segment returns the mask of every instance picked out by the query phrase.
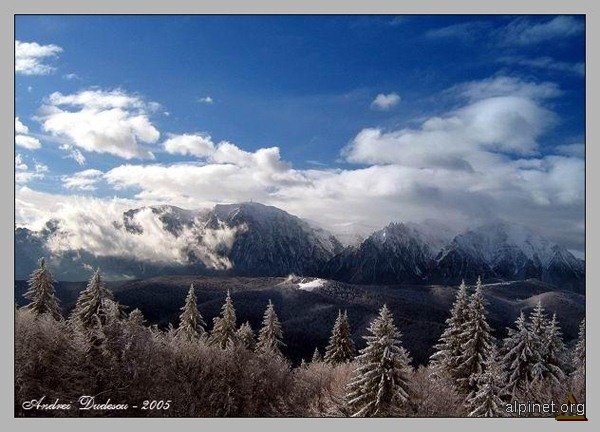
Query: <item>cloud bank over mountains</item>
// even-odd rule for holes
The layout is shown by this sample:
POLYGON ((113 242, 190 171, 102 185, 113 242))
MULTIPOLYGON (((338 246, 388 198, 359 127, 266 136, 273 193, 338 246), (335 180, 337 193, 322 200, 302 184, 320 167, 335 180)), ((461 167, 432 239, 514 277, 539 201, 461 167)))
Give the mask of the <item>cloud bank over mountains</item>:
MULTIPOLYGON (((572 250, 583 251, 584 213, 584 144, 571 141, 551 148, 544 140, 561 121, 552 106, 564 93, 554 82, 533 81, 502 74, 454 85, 438 96, 450 107, 403 126, 357 125, 357 132, 348 143, 339 143, 339 160, 332 166, 294 167, 277 145, 245 150, 244 144, 213 139, 209 133, 161 130, 158 119, 161 104, 122 89, 87 88, 70 94, 55 92, 45 97, 33 119, 45 136, 34 136, 20 118, 15 117, 15 144, 32 152, 51 143, 86 169, 58 176, 63 189, 51 192, 32 189, 28 182, 52 175, 52 168, 17 155, 16 224, 39 229, 51 217, 63 220, 75 237, 63 241, 101 242, 116 216, 127 209, 167 203, 189 209, 210 208, 216 203, 255 201, 275 206, 318 224, 335 233, 353 231, 362 236, 393 221, 442 220, 458 230, 490 220, 500 219, 540 229, 547 236, 572 250), (105 154, 124 160, 114 166, 100 168, 93 163, 93 154, 105 154), (94 235, 81 231, 93 227, 94 235)), ((528 27, 526 19, 513 21, 498 37, 498 43, 514 45, 553 39, 558 32, 580 33, 579 23, 567 17, 528 27)), ((17 42, 16 73, 41 76, 55 71, 49 62, 63 52, 59 46, 17 42)), ((394 92, 377 94, 371 105, 374 110, 388 111, 400 103, 400 96, 394 92)), ((437 29, 429 38, 465 31, 481 31, 478 25, 470 29, 454 28, 437 29)), ((106 240, 125 253, 129 245, 111 237, 106 240)), ((170 242, 162 233, 157 233, 157 241, 170 242)), ((150 244, 144 253, 152 254, 156 244, 150 244)))

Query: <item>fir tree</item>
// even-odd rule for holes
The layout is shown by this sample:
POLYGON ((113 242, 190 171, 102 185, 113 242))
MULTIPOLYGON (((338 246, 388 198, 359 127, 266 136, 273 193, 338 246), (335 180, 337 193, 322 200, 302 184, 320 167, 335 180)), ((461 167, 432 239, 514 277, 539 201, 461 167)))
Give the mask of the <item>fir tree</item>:
POLYGON ((225 302, 221 310, 221 317, 214 318, 214 323, 211 338, 212 343, 224 349, 236 342, 236 315, 235 311, 229 290, 228 290, 225 302))
POLYGON ((574 349, 572 359, 573 372, 573 376, 581 378, 585 378, 586 356, 586 328, 585 317, 581 322, 579 328, 578 340, 574 349))
POLYGON ((476 390, 467 400, 467 406, 469 410, 469 417, 501 417, 505 415, 504 403, 501 398, 503 391, 503 372, 498 361, 496 348, 492 347, 490 354, 485 363, 485 370, 477 379, 477 385, 476 390))
POLYGON ((39 315, 47 314, 56 320, 62 319, 59 302, 55 294, 51 272, 47 269, 45 259, 41 258, 38 264, 38 268, 32 273, 28 282, 29 290, 22 296, 31 301, 25 308, 39 315))
POLYGON ((536 380, 542 380, 547 374, 548 370, 544 360, 544 352, 546 349, 546 342, 545 338, 548 325, 548 321, 544 313, 544 310, 539 300, 529 318, 529 323, 527 324, 532 342, 532 349, 533 353, 536 358, 535 362, 532 368, 532 378, 536 380))
POLYGON ((554 313, 552 319, 548 322, 543 335, 543 351, 541 356, 545 371, 542 376, 542 379, 549 379, 555 384, 560 384, 564 382, 565 374, 565 348, 557 318, 554 313))
POLYGON ((493 340, 491 334, 491 330, 487 322, 485 307, 485 300, 483 294, 483 288, 480 277, 477 282, 476 289, 470 298, 467 314, 467 319, 462 327, 462 331, 458 338, 463 341, 462 352, 456 360, 457 364, 455 369, 457 378, 457 386, 468 394, 476 390, 476 381, 485 368, 485 364, 490 355, 493 344, 493 340))
POLYGON ((137 308, 135 308, 129 315, 129 322, 135 325, 142 326, 144 326, 145 323, 145 319, 142 312, 137 308))
POLYGON ((255 335, 253 329, 248 321, 241 325, 237 332, 237 340, 247 349, 251 351, 255 349, 256 344, 255 335))
POLYGON ((533 368, 537 361, 538 357, 534 350, 536 347, 530 331, 527 327, 525 316, 522 311, 515 323, 516 329, 509 328, 507 337, 503 343, 501 360, 503 369, 506 376, 505 381, 505 392, 513 398, 519 391, 524 392, 529 390, 529 386, 533 379, 533 368))
POLYGON ((350 335, 350 330, 347 313, 346 311, 343 315, 340 310, 334 325, 324 358, 325 362, 332 364, 337 364, 350 362, 352 360, 356 353, 355 347, 350 335))
POLYGON ((85 290, 81 292, 71 317, 77 329, 81 331, 91 331, 105 325, 111 313, 113 313, 113 308, 110 302, 114 301, 112 294, 106 287, 102 279, 99 268, 93 275, 88 284, 85 290))
POLYGON ((269 303, 265 312, 261 329, 259 333, 257 348, 260 352, 281 354, 281 347, 286 345, 283 342, 283 336, 280 322, 278 318, 271 300, 269 300, 269 303))
POLYGON ((401 335, 393 323, 393 317, 386 305, 381 308, 379 315, 370 325, 368 330, 371 335, 365 336, 367 345, 356 359, 358 366, 350 383, 347 398, 349 407, 354 417, 392 416, 398 414, 402 404, 408 400, 408 378, 410 371, 410 359, 408 353, 401 345, 400 339, 401 335))
POLYGON ((174 333, 179 337, 189 341, 198 340, 203 337, 206 333, 205 329, 206 325, 197 307, 197 299, 193 284, 191 284, 184 305, 181 309, 182 312, 179 318, 180 323, 178 328, 174 333))
POLYGON ((461 337, 463 331, 463 327, 467 319, 469 300, 466 283, 463 280, 459 288, 453 305, 450 313, 450 317, 446 320, 446 327, 439 339, 439 343, 433 347, 437 350, 430 358, 432 371, 434 375, 454 380, 457 378, 455 371, 458 365, 458 360, 461 355, 464 342, 461 337))
POLYGON ((318 363, 323 361, 323 357, 322 357, 318 347, 315 347, 311 361, 311 363, 318 363))

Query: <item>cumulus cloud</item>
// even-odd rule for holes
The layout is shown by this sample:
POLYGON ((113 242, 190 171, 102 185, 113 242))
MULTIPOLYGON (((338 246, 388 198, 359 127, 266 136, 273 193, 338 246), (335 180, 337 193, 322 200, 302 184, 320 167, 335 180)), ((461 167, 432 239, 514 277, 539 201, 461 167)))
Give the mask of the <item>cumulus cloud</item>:
POLYGON ((213 98, 210 96, 206 96, 204 97, 203 97, 198 100, 200 103, 207 104, 213 104, 214 102, 213 98))
POLYGON ((29 128, 22 123, 19 119, 19 117, 15 117, 15 145, 31 150, 35 150, 41 148, 41 143, 38 139, 34 137, 29 135, 29 128))
POLYGON ((63 51, 61 47, 52 44, 46 45, 41 45, 35 42, 29 42, 15 41, 15 73, 25 75, 47 75, 55 71, 55 68, 45 63, 46 60, 56 57, 63 51))
POLYGON ((26 164, 22 155, 17 153, 15 156, 15 184, 24 184, 34 179, 40 179, 44 178, 45 174, 48 170, 48 168, 46 165, 36 162, 34 163, 34 167, 31 171, 28 165, 26 164))
POLYGON ((154 159, 153 153, 142 145, 155 143, 159 137, 159 132, 149 119, 149 114, 158 108, 158 104, 151 102, 147 103, 138 96, 128 94, 121 90, 104 91, 95 89, 83 91, 75 94, 67 95, 57 92, 50 95, 38 113, 37 119, 42 125, 43 130, 56 137, 67 140, 69 145, 77 147, 89 152, 108 153, 126 159, 138 158, 143 159, 154 159))
POLYGON ((169 153, 174 154, 191 155, 199 157, 206 157, 213 154, 215 150, 215 146, 211 139, 211 137, 207 135, 195 134, 183 134, 181 135, 171 135, 169 139, 164 142, 164 149, 169 153))
POLYGON ((68 189, 83 190, 89 190, 87 191, 95 190, 97 182, 102 179, 103 172, 99 170, 95 169, 90 169, 82 171, 72 174, 74 175, 65 175, 61 177, 62 182, 64 187, 68 189))
POLYGON ((383 111, 389 110, 397 105, 401 101, 401 97, 396 93, 392 93, 386 94, 380 93, 382 94, 378 94, 371 104, 371 108, 383 111))
MULTIPOLYGON (((584 182, 584 162, 577 148, 541 149, 540 143, 557 120, 551 109, 552 98, 560 96, 560 89, 548 83, 530 83, 502 77, 456 86, 443 95, 452 99, 455 108, 424 120, 417 126, 395 130, 368 128, 361 130, 343 151, 342 157, 351 164, 339 169, 320 168, 298 170, 281 158, 278 147, 265 148, 249 152, 230 142, 214 143, 205 136, 191 135, 172 144, 171 152, 196 156, 198 161, 172 164, 126 164, 109 169, 102 177, 119 192, 134 193, 134 207, 154 203, 166 203, 188 208, 208 207, 215 203, 254 200, 279 207, 291 213, 314 221, 335 232, 349 226, 358 227, 361 236, 392 221, 420 221, 433 218, 441 219, 458 230, 498 218, 512 222, 536 227, 554 240, 573 250, 583 250, 584 182)), ((45 208, 42 203, 28 207, 45 208)))

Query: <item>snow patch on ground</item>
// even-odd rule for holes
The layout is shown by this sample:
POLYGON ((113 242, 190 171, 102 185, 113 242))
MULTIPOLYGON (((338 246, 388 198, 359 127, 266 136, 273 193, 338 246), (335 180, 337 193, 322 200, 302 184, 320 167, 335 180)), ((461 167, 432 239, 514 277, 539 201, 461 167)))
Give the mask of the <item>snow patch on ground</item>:
POLYGON ((307 281, 307 279, 302 279, 298 284, 299 289, 307 291, 312 291, 317 288, 323 287, 326 281, 326 280, 318 278, 307 281))

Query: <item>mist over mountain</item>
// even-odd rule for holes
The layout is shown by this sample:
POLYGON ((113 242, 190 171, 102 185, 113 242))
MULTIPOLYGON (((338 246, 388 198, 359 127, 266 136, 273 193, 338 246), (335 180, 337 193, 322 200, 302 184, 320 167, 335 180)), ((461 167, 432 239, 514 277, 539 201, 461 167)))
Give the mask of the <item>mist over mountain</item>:
POLYGON ((70 224, 55 219, 48 221, 43 229, 34 231, 24 228, 15 228, 16 279, 25 279, 33 269, 39 256, 46 256, 57 280, 74 281, 86 279, 94 267, 100 266, 108 279, 121 280, 166 275, 285 276, 292 274, 325 278, 357 284, 394 284, 459 283, 461 279, 472 281, 479 275, 490 281, 536 279, 570 289, 582 290, 585 277, 585 263, 574 256, 565 248, 524 227, 499 222, 473 228, 457 235, 449 228, 436 221, 393 223, 346 247, 334 235, 326 230, 277 208, 253 202, 236 204, 218 205, 211 209, 189 210, 167 205, 130 209, 111 219, 107 216, 101 224, 91 219, 86 223, 70 224))

